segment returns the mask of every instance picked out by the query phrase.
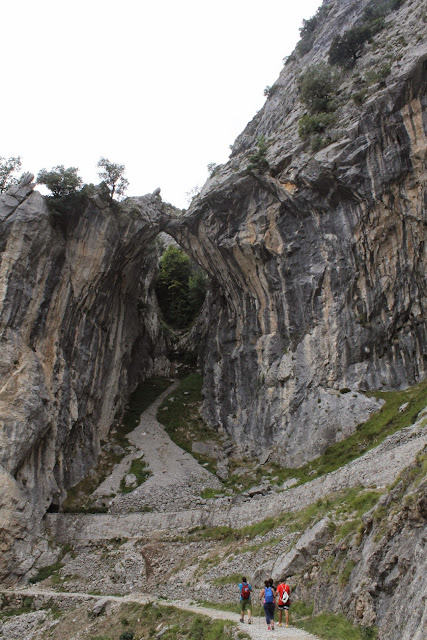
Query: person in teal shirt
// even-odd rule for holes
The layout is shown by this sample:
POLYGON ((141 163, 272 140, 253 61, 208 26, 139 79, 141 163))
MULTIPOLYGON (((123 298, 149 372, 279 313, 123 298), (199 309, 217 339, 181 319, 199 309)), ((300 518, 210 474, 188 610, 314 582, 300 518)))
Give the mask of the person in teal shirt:
POLYGON ((248 624, 251 624, 251 593, 252 589, 251 585, 247 582, 246 577, 242 577, 242 581, 239 585, 240 599, 241 615, 240 622, 244 624, 244 619, 245 611, 247 608, 248 620, 248 624))

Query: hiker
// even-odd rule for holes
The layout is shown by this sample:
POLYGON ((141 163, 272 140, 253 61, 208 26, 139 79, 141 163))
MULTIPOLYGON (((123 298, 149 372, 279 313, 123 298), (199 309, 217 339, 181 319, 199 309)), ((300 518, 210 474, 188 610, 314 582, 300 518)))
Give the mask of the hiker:
POLYGON ((251 593, 252 589, 251 585, 247 582, 246 577, 242 576, 242 581, 239 585, 240 597, 240 603, 241 613, 240 622, 244 623, 245 608, 247 608, 248 618, 248 624, 251 624, 251 593))
POLYGON ((289 584, 286 583, 286 577, 283 577, 283 579, 277 587, 278 601, 278 610, 279 626, 282 627, 282 615, 285 610, 285 626, 288 627, 289 621, 289 608, 291 603, 290 600, 290 592, 291 592, 289 584))
POLYGON ((265 613, 267 626, 267 630, 274 630, 274 613, 276 596, 276 592, 274 587, 270 586, 270 581, 266 579, 264 583, 265 587, 261 590, 260 597, 265 613))

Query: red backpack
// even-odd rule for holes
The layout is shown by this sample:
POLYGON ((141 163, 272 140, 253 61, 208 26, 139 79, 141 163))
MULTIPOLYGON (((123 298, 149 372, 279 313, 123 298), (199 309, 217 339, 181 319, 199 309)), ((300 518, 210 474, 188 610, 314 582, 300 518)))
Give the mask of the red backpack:
POLYGON ((242 586, 241 595, 242 599, 248 599, 250 598, 250 594, 251 592, 248 583, 243 583, 242 586))

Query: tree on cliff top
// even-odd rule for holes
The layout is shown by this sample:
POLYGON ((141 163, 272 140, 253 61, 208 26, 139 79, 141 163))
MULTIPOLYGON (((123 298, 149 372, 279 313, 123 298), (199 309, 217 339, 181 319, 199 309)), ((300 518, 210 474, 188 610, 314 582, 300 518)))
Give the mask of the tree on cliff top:
POLYGON ((17 184, 18 180, 13 174, 20 169, 22 164, 20 156, 16 157, 12 157, 6 158, 0 156, 0 193, 2 193, 9 188, 12 184, 17 184))
POLYGON ((37 177, 37 184, 44 184, 51 191, 54 198, 57 198, 69 195, 78 191, 81 187, 83 183, 82 179, 77 173, 78 169, 74 167, 64 168, 64 165, 57 165, 49 171, 45 169, 41 169, 37 177))
POLYGON ((118 196, 122 196, 128 187, 129 183, 127 179, 124 177, 125 167, 126 166, 111 162, 106 158, 102 156, 98 162, 97 166, 103 170, 98 172, 98 174, 101 179, 108 188, 110 193, 110 200, 112 201, 115 195, 118 196))

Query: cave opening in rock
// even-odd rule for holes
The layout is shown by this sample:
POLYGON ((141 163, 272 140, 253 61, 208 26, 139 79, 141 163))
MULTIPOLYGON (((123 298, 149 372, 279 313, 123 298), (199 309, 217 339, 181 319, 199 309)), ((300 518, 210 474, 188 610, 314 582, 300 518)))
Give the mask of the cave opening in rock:
POLYGON ((208 277, 205 271, 168 235, 164 233, 159 238, 158 246, 160 255, 158 276, 155 285, 155 291, 161 314, 164 321, 172 330, 181 331, 188 329, 195 321, 205 300, 208 283, 208 277))

